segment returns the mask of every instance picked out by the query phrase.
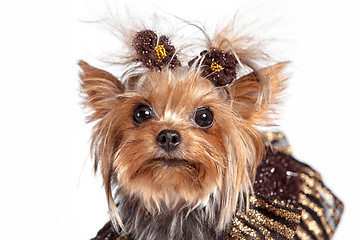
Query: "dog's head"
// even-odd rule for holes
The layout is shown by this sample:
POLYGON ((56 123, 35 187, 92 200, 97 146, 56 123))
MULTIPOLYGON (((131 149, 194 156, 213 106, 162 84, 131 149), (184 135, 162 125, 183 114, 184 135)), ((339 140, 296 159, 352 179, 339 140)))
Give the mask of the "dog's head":
POLYGON ((270 124, 274 107, 284 87, 285 76, 283 72, 286 63, 281 63, 265 68, 256 68, 255 61, 259 52, 254 48, 243 46, 243 39, 227 29, 216 34, 205 51, 184 66, 178 60, 177 53, 167 37, 157 35, 154 31, 146 30, 134 34, 132 44, 134 52, 133 61, 139 63, 136 68, 121 81, 111 74, 80 61, 82 85, 82 89, 86 99, 85 105, 93 110, 88 120, 95 122, 92 139, 92 150, 95 161, 95 170, 100 168, 103 178, 109 206, 114 222, 122 223, 115 205, 113 191, 137 199, 150 212, 161 211, 165 205, 167 209, 172 209, 180 204, 193 208, 200 207, 217 209, 218 213, 217 226, 222 229, 230 220, 237 207, 245 205, 252 188, 256 167, 262 157, 264 145, 261 133, 257 130, 256 126, 270 124), (246 69, 251 71, 239 77, 239 72, 246 69))

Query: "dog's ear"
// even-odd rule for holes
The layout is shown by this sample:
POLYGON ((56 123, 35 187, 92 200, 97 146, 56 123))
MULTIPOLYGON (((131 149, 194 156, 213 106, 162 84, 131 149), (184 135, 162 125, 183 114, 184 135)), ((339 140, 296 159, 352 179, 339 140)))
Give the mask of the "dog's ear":
POLYGON ((285 89, 288 76, 285 69, 289 62, 282 62, 269 67, 258 70, 242 77, 234 82, 230 87, 230 94, 235 107, 242 117, 244 119, 255 125, 271 125, 271 120, 274 120, 277 108, 276 107, 281 101, 280 97, 285 89))
POLYGON ((81 90, 84 95, 86 100, 84 106, 90 106, 94 112, 90 117, 90 121, 102 118, 108 113, 117 101, 119 94, 123 93, 125 89, 124 85, 113 75, 103 70, 93 67, 82 60, 78 63, 82 70, 80 74, 81 82, 81 90))

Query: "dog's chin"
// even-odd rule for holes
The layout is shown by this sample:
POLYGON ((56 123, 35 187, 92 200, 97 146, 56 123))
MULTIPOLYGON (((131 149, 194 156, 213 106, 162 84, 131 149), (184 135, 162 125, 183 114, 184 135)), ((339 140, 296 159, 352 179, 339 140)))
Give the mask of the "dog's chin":
POLYGON ((195 205, 202 201, 207 201, 209 197, 219 184, 220 174, 217 172, 208 172, 209 168, 202 163, 194 160, 182 158, 170 157, 159 157, 151 158, 142 161, 138 168, 131 168, 131 164, 124 173, 126 177, 119 178, 120 188, 119 193, 137 198, 141 201, 148 210, 155 209, 162 204, 170 209, 178 204, 185 203, 188 205, 195 205))

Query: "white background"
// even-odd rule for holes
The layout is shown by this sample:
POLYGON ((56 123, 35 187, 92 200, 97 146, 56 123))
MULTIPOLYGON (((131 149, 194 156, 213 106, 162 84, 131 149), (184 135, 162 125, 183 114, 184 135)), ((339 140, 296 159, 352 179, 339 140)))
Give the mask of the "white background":
MULTIPOLYGON (((92 172, 92 162, 89 156, 89 143, 91 126, 85 124, 85 114, 80 104, 77 60, 82 58, 99 67, 105 66, 96 59, 106 50, 117 50, 117 40, 94 24, 84 23, 83 20, 93 20, 106 15, 108 4, 112 8, 114 1, 109 2, 91 0, 33 1, 18 0, 14 1, 1 1, 0 6, 0 148, 1 152, 0 159, 0 239, 91 239, 108 219, 105 196, 99 176, 94 176, 92 172)), ((211 34, 216 23, 239 10, 250 21, 257 19, 264 24, 272 23, 267 30, 271 36, 280 40, 273 50, 283 59, 292 61, 292 74, 280 125, 287 135, 297 158, 309 164, 321 172, 326 184, 345 202, 345 213, 334 239, 358 239, 359 203, 359 145, 360 99, 359 95, 360 15, 357 1, 306 0, 296 1, 277 0, 269 1, 241 1, 237 0, 203 1, 144 0, 140 1, 118 1, 118 8, 122 10, 126 2, 131 12, 154 14, 170 17, 167 13, 206 24, 211 34)))

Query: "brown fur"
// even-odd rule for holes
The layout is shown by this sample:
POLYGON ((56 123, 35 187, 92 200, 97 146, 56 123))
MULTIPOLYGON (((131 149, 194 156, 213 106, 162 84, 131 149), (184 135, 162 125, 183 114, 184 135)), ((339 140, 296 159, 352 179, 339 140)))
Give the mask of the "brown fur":
MULTIPOLYGON (((237 208, 247 207, 249 196, 252 192, 252 185, 258 164, 263 155, 264 147, 262 136, 255 126, 260 125, 269 125, 279 96, 283 90, 286 77, 283 72, 286 62, 259 70, 252 58, 260 54, 256 49, 243 50, 227 29, 214 36, 212 43, 217 48, 232 51, 252 72, 238 79, 230 85, 219 87, 200 75, 201 67, 179 67, 175 69, 149 70, 127 78, 123 83, 109 73, 93 67, 82 61, 78 62, 81 68, 82 89, 86 99, 85 105, 93 109, 88 121, 95 121, 91 147, 95 161, 94 169, 100 168, 103 178, 112 220, 115 226, 120 226, 122 230, 141 239, 145 234, 134 226, 140 225, 141 216, 148 214, 155 216, 161 213, 171 212, 174 219, 177 210, 186 208, 189 214, 197 212, 206 226, 211 226, 218 235, 225 229, 237 208), (181 135, 182 142, 175 151, 166 152, 156 143, 156 136, 164 129, 177 130, 181 135), (199 128, 194 121, 193 116, 195 110, 203 106, 210 108, 214 115, 214 125, 207 129, 199 128), (145 103, 153 109, 153 117, 139 126, 132 122, 132 111, 138 103, 145 103), (138 208, 134 217, 126 215, 126 202, 131 206, 135 203, 138 208), (118 209, 113 198, 128 199, 118 209)), ((180 234, 187 234, 181 229, 180 234)))

